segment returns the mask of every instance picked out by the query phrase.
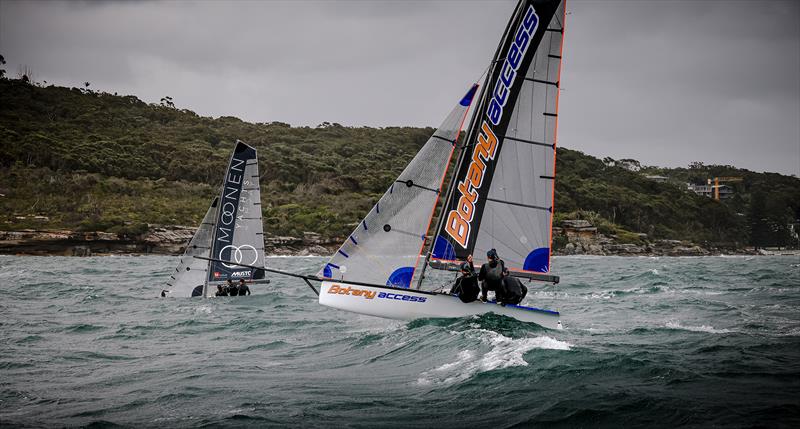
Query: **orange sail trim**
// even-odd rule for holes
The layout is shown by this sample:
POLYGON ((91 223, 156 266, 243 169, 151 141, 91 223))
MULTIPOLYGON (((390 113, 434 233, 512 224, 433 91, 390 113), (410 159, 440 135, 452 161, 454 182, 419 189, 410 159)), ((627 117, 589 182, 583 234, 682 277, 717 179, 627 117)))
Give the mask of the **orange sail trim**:
MULTIPOLYGON (((553 227, 553 221, 555 213, 555 180, 553 180, 551 207, 550 225, 549 232, 549 245, 548 268, 547 272, 550 272, 552 263, 553 239, 552 235, 553 227)), ((556 160, 558 140, 557 136, 558 130, 558 119, 560 92, 560 86, 556 95, 556 114, 554 132, 553 165, 553 177, 556 177, 556 169, 557 167, 556 160)), ((566 0, 562 0, 563 4, 562 23, 562 35, 559 54, 558 82, 561 83, 561 75, 563 59, 564 34, 565 30, 566 0)))

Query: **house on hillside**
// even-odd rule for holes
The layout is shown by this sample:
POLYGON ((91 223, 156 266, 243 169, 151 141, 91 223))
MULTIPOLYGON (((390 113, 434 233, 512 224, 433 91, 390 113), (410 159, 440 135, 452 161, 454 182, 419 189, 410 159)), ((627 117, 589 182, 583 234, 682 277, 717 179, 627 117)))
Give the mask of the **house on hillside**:
POLYGON ((668 182, 669 178, 664 176, 656 175, 646 175, 645 178, 657 182, 664 183, 668 182))
MULTIPOLYGON (((704 184, 698 185, 689 183, 687 185, 687 189, 699 195, 704 196, 710 198, 714 198, 714 185, 708 185, 704 184)), ((725 199, 729 198, 733 196, 734 192, 733 188, 727 185, 719 185, 719 199, 725 199)))

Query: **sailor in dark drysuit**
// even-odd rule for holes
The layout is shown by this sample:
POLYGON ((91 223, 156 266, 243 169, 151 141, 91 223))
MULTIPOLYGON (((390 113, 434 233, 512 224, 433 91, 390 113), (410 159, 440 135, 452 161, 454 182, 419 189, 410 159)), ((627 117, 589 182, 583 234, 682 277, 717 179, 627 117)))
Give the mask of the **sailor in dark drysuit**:
POLYGON ((238 294, 238 287, 234 284, 233 283, 231 279, 227 279, 226 291, 229 296, 237 296, 238 294))
POLYGON ((503 302, 505 295, 505 287, 503 281, 508 272, 504 265, 504 263, 499 257, 495 249, 491 249, 487 253, 488 262, 482 265, 477 279, 481 282, 481 289, 482 293, 481 300, 485 302, 487 298, 488 291, 495 291, 495 298, 497 302, 503 302))
POLYGON ((238 296, 241 296, 250 295, 250 290, 249 288, 246 284, 244 279, 240 279, 239 282, 238 292, 238 296))
POLYGON ((503 278, 505 296, 502 302, 506 304, 519 304, 525 297, 528 291, 526 286, 522 284, 520 280, 512 276, 508 275, 503 278))
POLYGON ((216 293, 215 296, 228 296, 227 289, 221 284, 220 284, 216 286, 218 288, 216 293))
POLYGON ((466 261, 460 267, 462 275, 456 281, 450 291, 450 294, 457 295, 462 302, 467 303, 475 301, 478 297, 480 290, 478 283, 477 275, 475 274, 471 254, 466 261))

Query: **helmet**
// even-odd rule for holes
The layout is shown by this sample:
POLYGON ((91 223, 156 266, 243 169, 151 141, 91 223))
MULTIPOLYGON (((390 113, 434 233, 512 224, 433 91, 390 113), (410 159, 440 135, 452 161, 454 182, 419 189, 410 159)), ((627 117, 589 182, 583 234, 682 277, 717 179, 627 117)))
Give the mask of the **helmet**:
POLYGON ((467 272, 471 271, 471 267, 469 263, 467 262, 465 262, 460 265, 460 270, 463 271, 467 271, 467 272))

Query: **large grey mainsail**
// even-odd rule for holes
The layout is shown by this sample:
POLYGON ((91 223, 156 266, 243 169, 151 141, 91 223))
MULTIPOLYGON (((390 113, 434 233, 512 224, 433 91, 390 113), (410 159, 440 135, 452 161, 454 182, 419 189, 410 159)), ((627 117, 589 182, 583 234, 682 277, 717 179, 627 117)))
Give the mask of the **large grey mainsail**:
MULTIPOLYGON (((256 149, 238 140, 227 169, 219 199, 219 205, 213 231, 211 258, 254 266, 264 266, 264 245, 257 157, 256 149)), ((208 282, 220 282, 230 279, 259 279, 264 277, 264 271, 238 266, 232 263, 211 262, 208 274, 208 282)), ((207 296, 214 291, 206 291, 207 296)))
POLYGON ((511 270, 543 273, 549 271, 555 170, 556 125, 564 9, 561 0, 522 0, 519 4, 499 47, 468 135, 467 148, 463 153, 438 227, 431 257, 441 261, 463 260, 472 253, 477 259, 485 257, 487 250, 495 248, 511 270))
POLYGON ((386 192, 319 273, 321 277, 375 283, 398 287, 409 287, 414 273, 446 171, 467 112, 477 88, 476 84, 465 95, 386 192))
POLYGON ((175 271, 167 284, 170 297, 189 297, 202 295, 210 263, 206 260, 195 258, 195 256, 209 258, 214 221, 219 197, 215 197, 200 225, 188 244, 175 271))

